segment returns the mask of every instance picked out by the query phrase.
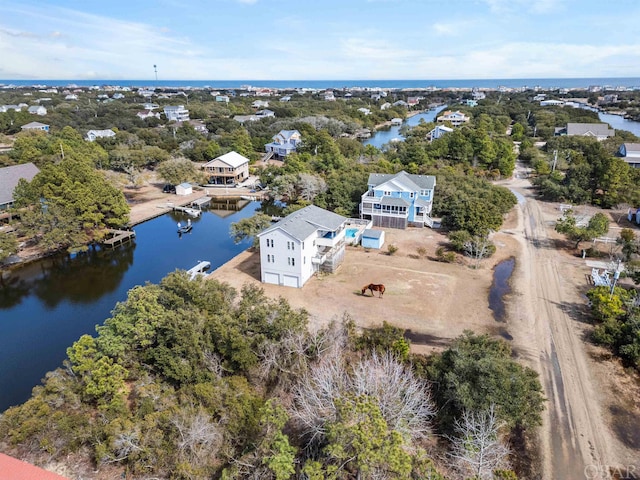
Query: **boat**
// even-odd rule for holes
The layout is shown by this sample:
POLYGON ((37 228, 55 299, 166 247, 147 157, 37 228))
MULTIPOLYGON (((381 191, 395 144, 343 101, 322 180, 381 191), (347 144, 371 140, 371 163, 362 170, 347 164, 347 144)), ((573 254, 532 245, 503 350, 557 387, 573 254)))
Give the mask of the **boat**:
POLYGON ((192 225, 190 219, 187 224, 183 225, 182 226, 179 222, 177 225, 177 231, 181 236, 181 234, 190 232, 192 229, 192 225))

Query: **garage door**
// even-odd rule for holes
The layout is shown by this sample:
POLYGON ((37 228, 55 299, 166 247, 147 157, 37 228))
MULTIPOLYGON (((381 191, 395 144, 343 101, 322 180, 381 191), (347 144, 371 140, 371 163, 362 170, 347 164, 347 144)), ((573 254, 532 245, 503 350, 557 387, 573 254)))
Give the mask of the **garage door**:
POLYGON ((293 287, 298 288, 299 284, 298 279, 299 278, 295 276, 285 275, 283 277, 284 286, 293 287))
POLYGON ((265 272, 264 277, 264 283, 274 284, 279 285, 279 274, 275 273, 271 273, 265 272))

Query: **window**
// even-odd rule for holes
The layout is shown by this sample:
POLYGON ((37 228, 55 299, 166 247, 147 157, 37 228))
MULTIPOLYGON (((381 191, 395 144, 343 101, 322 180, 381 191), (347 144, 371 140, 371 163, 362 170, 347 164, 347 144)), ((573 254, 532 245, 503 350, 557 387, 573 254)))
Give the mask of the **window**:
POLYGON ((291 260, 291 266, 295 266, 295 258, 292 257, 291 260))
POLYGON ((292 250, 296 249, 294 248, 295 246, 294 242, 291 242, 291 250, 292 250))
POLYGON ((414 198, 414 192, 410 192, 410 198, 414 198))
POLYGON ((303 264, 306 264, 306 257, 303 257, 303 264))
POLYGON ((291 242, 287 241, 287 249, 290 250, 290 243, 291 242))

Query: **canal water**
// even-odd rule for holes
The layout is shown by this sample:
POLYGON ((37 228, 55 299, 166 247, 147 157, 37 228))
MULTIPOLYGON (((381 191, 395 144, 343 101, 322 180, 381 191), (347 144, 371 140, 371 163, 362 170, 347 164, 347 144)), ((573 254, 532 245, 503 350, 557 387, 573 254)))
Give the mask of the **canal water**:
POLYGON ((417 126, 422 120, 425 122, 434 122, 437 115, 447 106, 442 106, 415 115, 404 121, 402 125, 392 126, 387 129, 382 129, 377 131, 369 138, 362 143, 365 145, 372 145, 380 149, 386 144, 395 139, 402 141, 404 140, 404 136, 400 133, 400 129, 405 125, 410 127, 417 126))
POLYGON ((254 214, 261 203, 243 201, 244 208, 234 211, 212 209, 191 220, 193 228, 190 233, 179 236, 177 232, 177 221, 185 224, 188 218, 180 213, 172 212, 134 227, 136 234, 135 242, 115 249, 94 250, 71 257, 60 256, 32 263, 12 273, 0 287, 0 411, 27 400, 33 387, 39 384, 45 373, 58 367, 66 356, 66 349, 83 334, 95 334, 95 327, 107 318, 117 302, 125 300, 128 289, 146 282, 156 283, 175 269, 189 269, 201 261, 210 261, 213 270, 249 247, 250 240, 236 245, 229 234, 230 224, 254 214))

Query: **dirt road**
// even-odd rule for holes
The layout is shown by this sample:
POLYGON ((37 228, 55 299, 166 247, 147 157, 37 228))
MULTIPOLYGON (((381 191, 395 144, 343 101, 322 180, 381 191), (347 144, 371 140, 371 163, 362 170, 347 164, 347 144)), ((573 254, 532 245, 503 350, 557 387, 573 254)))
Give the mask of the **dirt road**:
POLYGON ((523 359, 531 364, 541 375, 541 380, 548 400, 541 435, 544 479, 592 479, 609 478, 607 465, 620 465, 611 450, 614 443, 611 432, 601 413, 606 410, 599 402, 597 382, 593 377, 585 347, 571 315, 572 309, 584 302, 574 284, 565 280, 565 270, 575 267, 573 259, 568 259, 557 250, 548 236, 549 218, 545 216, 540 205, 533 197, 533 193, 522 169, 518 169, 514 179, 503 185, 520 194, 518 227, 511 232, 521 244, 522 250, 515 274, 513 286, 517 300, 511 303, 510 327, 515 347, 523 359))

